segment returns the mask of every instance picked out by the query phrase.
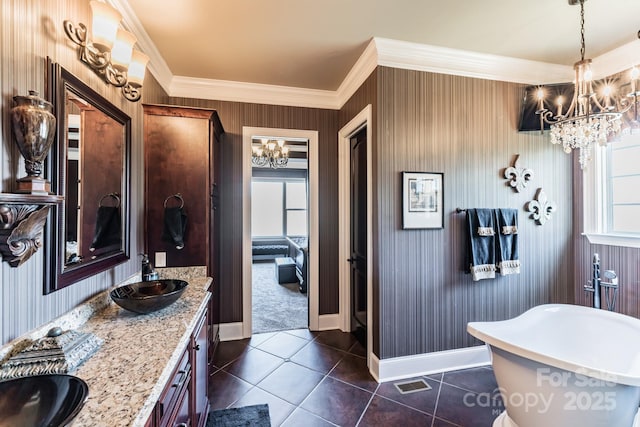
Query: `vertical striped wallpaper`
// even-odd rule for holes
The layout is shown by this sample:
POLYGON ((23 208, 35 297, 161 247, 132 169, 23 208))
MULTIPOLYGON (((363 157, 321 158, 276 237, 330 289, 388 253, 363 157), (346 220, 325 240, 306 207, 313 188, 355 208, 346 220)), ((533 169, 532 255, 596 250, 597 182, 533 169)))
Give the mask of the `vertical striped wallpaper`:
MULTIPOLYGON (((61 0, 53 1, 31 0, 3 0, 0 4, 0 87, 2 94, 0 105, 0 161, 2 173, 0 192, 11 192, 16 178, 25 175, 23 161, 13 141, 9 119, 9 112, 13 105, 12 96, 27 94, 30 89, 38 90, 41 96, 45 96, 45 58, 49 56, 82 80, 132 118, 132 195, 131 199, 132 219, 131 260, 112 269, 46 296, 43 295, 43 251, 41 250, 20 267, 11 269, 6 262, 0 262, 0 345, 42 324, 52 320, 93 295, 123 280, 139 271, 139 261, 135 255, 142 250, 143 147, 141 102, 132 103, 123 98, 119 90, 106 84, 85 65, 78 60, 76 46, 68 41, 63 29, 63 21, 68 18, 75 23, 82 22, 87 24, 90 14, 88 0, 61 0)), ((144 102, 155 103, 166 103, 166 94, 148 72, 143 91, 144 102)))
POLYGON ((544 303, 572 301, 572 216, 571 159, 539 133, 517 133, 522 85, 423 72, 378 67, 377 123, 374 140, 375 184, 375 240, 377 272, 376 283, 379 301, 379 358, 387 358, 445 350, 480 344, 466 333, 466 322, 505 319, 519 314, 532 306, 544 303), (464 214, 455 213, 457 208, 519 208, 519 249, 522 266, 521 274, 474 282, 464 272, 464 214), (445 225, 443 230, 401 230, 401 171, 444 172, 445 225), (544 226, 535 225, 523 207, 534 196, 537 188, 543 188, 559 209, 544 226), (536 174, 522 193, 513 192, 503 177, 504 169, 512 165, 515 154, 520 154, 521 164, 532 169, 536 174))

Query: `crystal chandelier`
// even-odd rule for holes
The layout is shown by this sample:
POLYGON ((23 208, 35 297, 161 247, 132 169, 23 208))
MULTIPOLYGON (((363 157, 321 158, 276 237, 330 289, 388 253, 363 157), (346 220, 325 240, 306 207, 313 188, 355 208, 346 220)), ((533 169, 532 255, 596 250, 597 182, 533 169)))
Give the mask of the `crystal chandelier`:
POLYGON ((261 146, 254 146, 252 149, 252 164, 259 167, 264 167, 268 166, 272 168, 276 168, 287 167, 289 156, 289 147, 285 147, 285 140, 271 140, 267 138, 261 138, 261 146))
POLYGON ((569 153, 575 149, 579 149, 579 161, 581 169, 585 167, 591 156, 593 144, 605 145, 619 134, 622 128, 622 115, 636 103, 629 100, 636 97, 635 84, 638 78, 638 70, 634 67, 631 72, 631 93, 624 95, 617 93, 612 81, 605 80, 597 84, 592 81, 591 59, 585 59, 584 14, 584 0, 569 0, 570 5, 580 4, 581 50, 581 59, 574 64, 575 76, 573 97, 567 109, 563 109, 564 100, 560 95, 556 100, 557 109, 555 113, 544 106, 545 90, 541 87, 537 89, 538 107, 537 113, 540 117, 540 126, 542 131, 545 122, 550 125, 550 139, 552 144, 561 144, 565 152, 569 153))

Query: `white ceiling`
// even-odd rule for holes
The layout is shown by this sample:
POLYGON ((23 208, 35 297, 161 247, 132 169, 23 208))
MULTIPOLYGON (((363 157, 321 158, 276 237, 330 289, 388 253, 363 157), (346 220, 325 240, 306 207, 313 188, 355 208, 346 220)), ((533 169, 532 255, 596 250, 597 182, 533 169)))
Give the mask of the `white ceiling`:
MULTIPOLYGON (((186 78, 203 85, 210 80, 215 83, 254 84, 318 91, 337 91, 374 37, 568 66, 580 59, 579 6, 571 6, 564 0, 289 0, 108 0, 131 15, 124 23, 137 33, 140 47, 153 57, 150 68, 161 84, 186 78)), ((640 0, 587 0, 585 4, 586 57, 597 57, 626 45, 623 57, 632 64, 640 58, 640 40, 636 37, 640 26, 640 0)))

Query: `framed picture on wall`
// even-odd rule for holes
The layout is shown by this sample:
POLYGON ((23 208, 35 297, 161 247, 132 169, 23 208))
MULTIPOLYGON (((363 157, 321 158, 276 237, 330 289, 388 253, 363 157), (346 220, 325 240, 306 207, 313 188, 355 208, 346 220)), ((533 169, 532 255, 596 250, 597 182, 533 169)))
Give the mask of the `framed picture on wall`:
POLYGON ((402 172, 402 229, 435 229, 444 227, 443 184, 443 173, 411 172, 402 172))

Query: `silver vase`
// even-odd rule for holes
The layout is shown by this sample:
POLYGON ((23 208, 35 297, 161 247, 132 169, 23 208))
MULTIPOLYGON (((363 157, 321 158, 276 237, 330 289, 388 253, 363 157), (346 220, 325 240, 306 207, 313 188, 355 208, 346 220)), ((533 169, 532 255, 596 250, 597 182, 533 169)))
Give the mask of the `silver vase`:
POLYGON ((50 183, 41 177, 43 164, 53 141, 56 129, 56 121, 51 103, 39 97, 37 91, 30 90, 28 96, 17 96, 13 97, 15 105, 11 110, 11 120, 13 135, 20 152, 24 158, 27 177, 17 180, 17 193, 50 194, 50 183))

